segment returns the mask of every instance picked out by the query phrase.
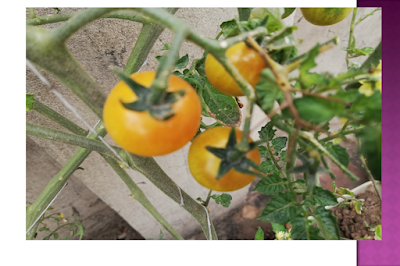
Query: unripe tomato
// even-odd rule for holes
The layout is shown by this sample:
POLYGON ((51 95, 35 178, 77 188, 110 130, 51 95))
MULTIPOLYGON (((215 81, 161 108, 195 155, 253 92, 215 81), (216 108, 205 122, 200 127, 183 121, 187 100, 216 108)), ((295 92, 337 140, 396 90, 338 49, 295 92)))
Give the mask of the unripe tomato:
MULTIPOLYGON (((261 72, 266 66, 265 62, 258 52, 246 45, 245 42, 240 42, 227 49, 225 53, 228 59, 238 70, 243 77, 254 87, 260 80, 259 76, 261 72)), ((215 58, 212 54, 208 54, 205 61, 205 71, 207 78, 214 88, 225 94, 233 96, 244 96, 243 92, 239 86, 220 63, 215 58)))
MULTIPOLYGON (((139 112, 127 109, 120 102, 129 103, 137 100, 137 96, 128 86, 125 82, 121 81, 112 89, 106 100, 103 111, 103 118, 106 129, 108 133, 115 142, 123 148, 132 153, 143 156, 158 156, 167 154, 175 151, 181 148, 185 145, 194 137, 198 130, 201 119, 201 104, 198 96, 195 90, 184 80, 174 75, 169 76, 167 92, 184 90, 185 94, 182 98, 172 104, 172 108, 175 114, 167 120, 161 121, 154 118, 146 111, 139 112)), ((130 75, 133 80, 145 87, 150 87, 156 75, 156 71, 149 71, 145 72, 141 72, 130 75)))
POLYGON ((300 8, 303 15, 306 20, 312 24, 322 26, 331 25, 337 23, 341 21, 349 15, 353 9, 354 8, 300 8))
MULTIPOLYGON (((189 170, 198 183, 207 188, 214 191, 233 191, 244 187, 252 182, 255 178, 255 176, 244 174, 232 169, 217 181, 216 179, 220 164, 222 160, 207 150, 205 146, 210 146, 220 148, 225 148, 231 129, 230 127, 217 127, 208 129, 201 133, 193 140, 189 150, 188 159, 189 170)), ((258 164, 260 164, 260 157, 258 149, 254 149, 247 153, 246 157, 252 160, 258 164)), ((242 131, 235 129, 237 141, 238 143, 242 136, 242 131)))

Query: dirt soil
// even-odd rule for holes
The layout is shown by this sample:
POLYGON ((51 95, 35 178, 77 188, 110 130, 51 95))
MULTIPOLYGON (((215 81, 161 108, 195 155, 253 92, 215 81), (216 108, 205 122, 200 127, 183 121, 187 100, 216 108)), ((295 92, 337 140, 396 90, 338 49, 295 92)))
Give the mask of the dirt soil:
POLYGON ((361 239, 359 238, 369 239, 373 240, 375 233, 367 227, 366 222, 370 227, 375 226, 381 224, 381 203, 379 197, 374 189, 372 185, 363 193, 359 194, 356 198, 365 200, 362 208, 361 214, 357 214, 355 210, 351 208, 346 206, 340 209, 336 207, 332 209, 334 215, 337 217, 341 236, 342 237, 350 239, 361 239))

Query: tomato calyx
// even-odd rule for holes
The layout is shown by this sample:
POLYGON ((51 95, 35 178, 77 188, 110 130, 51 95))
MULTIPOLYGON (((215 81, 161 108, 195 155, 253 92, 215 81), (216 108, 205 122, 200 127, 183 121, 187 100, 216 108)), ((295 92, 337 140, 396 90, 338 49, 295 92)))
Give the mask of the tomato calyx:
POLYGON ((125 103, 121 101, 121 103, 125 108, 130 110, 139 112, 148 111, 153 118, 164 121, 169 119, 175 114, 173 110, 171 105, 183 97, 186 91, 182 90, 171 92, 165 92, 164 95, 159 104, 152 104, 149 99, 152 91, 156 88, 147 88, 143 86, 136 82, 123 72, 116 69, 116 73, 122 81, 124 81, 128 86, 136 95, 138 99, 136 101, 129 103, 125 103))
POLYGON ((255 148, 259 144, 255 142, 249 143, 249 150, 245 152, 237 149, 236 136, 235 130, 232 126, 228 140, 227 144, 225 148, 218 148, 209 146, 205 146, 207 150, 212 153, 216 156, 221 159, 221 161, 216 180, 218 180, 224 176, 229 170, 233 169, 239 172, 246 174, 253 175, 257 175, 257 173, 250 170, 251 167, 257 169, 258 165, 250 159, 246 157, 247 152, 248 152, 255 148))

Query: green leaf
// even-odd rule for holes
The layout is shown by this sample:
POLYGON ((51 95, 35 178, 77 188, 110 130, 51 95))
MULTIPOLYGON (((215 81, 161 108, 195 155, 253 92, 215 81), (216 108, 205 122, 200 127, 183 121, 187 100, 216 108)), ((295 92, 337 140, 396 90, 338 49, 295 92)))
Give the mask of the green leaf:
POLYGON ((70 237, 73 237, 74 235, 74 231, 70 231, 70 237))
POLYGON ((261 214, 258 218, 259 220, 284 224, 288 222, 295 216, 298 211, 298 208, 293 201, 293 195, 289 192, 284 193, 279 193, 278 196, 271 198, 269 202, 265 207, 261 214))
POLYGON ((353 102, 358 99, 361 95, 358 91, 359 90, 350 90, 346 91, 340 90, 334 95, 330 95, 331 97, 336 98, 343 100, 347 102, 353 102))
POLYGON ((164 240, 164 237, 163 232, 160 228, 159 240, 164 240))
POLYGON ((276 195, 282 192, 283 192, 284 184, 283 180, 279 175, 279 174, 274 172, 274 173, 265 178, 261 179, 256 185, 254 189, 254 190, 267 195, 276 195))
POLYGON ((357 112, 361 115, 361 117, 364 123, 375 122, 379 123, 381 120, 382 100, 382 96, 380 92, 379 91, 375 91, 375 93, 370 96, 369 97, 363 94, 362 94, 355 100, 350 109, 351 114, 352 113, 357 112))
POLYGON ((339 228, 337 222, 337 218, 333 215, 331 210, 327 210, 322 206, 318 206, 315 211, 313 215, 317 222, 319 226, 324 232, 327 236, 327 239, 334 240, 339 240, 340 238, 339 228))
POLYGON ((381 225, 377 225, 375 228, 375 240, 382 240, 382 227, 381 225))
POLYGON ((63 237, 65 238, 59 239, 62 240, 68 240, 68 237, 63 237))
POLYGON ((313 190, 313 194, 312 196, 314 200, 316 203, 321 205, 322 206, 328 206, 335 205, 337 204, 337 200, 333 193, 331 191, 324 189, 321 187, 315 186, 313 190))
POLYGON ((362 202, 358 200, 357 200, 354 206, 355 211, 359 214, 361 214, 362 206, 362 202))
POLYGON ((270 141, 274 138, 276 130, 277 129, 273 129, 273 124, 270 122, 268 122, 264 127, 263 126, 259 132, 258 130, 259 136, 259 137, 261 140, 270 141))
POLYGON ((323 240, 323 238, 319 235, 319 231, 318 227, 309 226, 308 221, 303 215, 299 215, 297 216, 291 220, 291 227, 292 225, 291 234, 291 238, 295 240, 323 240))
POLYGON ((286 163, 286 155, 287 151, 285 150, 286 151, 282 151, 279 158, 280 160, 281 161, 286 163))
POLYGON ((257 96, 257 103, 263 111, 267 113, 271 112, 274 106, 275 100, 280 99, 284 99, 284 96, 279 87, 277 83, 274 75, 269 68, 265 68, 260 75, 260 81, 257 83, 255 88, 257 96))
POLYGON ((282 20, 283 19, 289 16, 293 13, 296 8, 284 8, 284 12, 282 16, 282 20))
POLYGON ((325 123, 331 120, 335 116, 340 116, 344 109, 344 105, 339 103, 311 96, 304 95, 302 98, 297 98, 293 100, 293 102, 301 118, 312 123, 318 124, 325 123))
POLYGON ((53 235, 54 239, 58 239, 58 235, 59 237, 58 233, 54 232, 53 235))
POLYGON ((224 207, 229 207, 231 203, 232 197, 231 195, 224 193, 220 195, 215 194, 211 196, 215 201, 216 203, 222 205, 224 207))
POLYGON ((230 35, 236 35, 240 33, 240 31, 238 27, 237 23, 235 19, 231 19, 233 20, 226 21, 221 24, 220 27, 222 31, 223 36, 226 37, 230 35))
POLYGON ((163 47, 162 46, 161 50, 170 50, 171 49, 171 45, 167 43, 165 43, 163 47))
POLYGON ((266 42, 266 47, 271 50, 280 50, 285 48, 292 47, 296 46, 297 42, 293 36, 292 33, 294 30, 298 30, 297 29, 297 26, 289 27, 284 28, 272 35, 272 37, 268 39, 267 44, 266 42))
POLYGON ((33 109, 34 96, 31 94, 26 94, 26 112, 27 112, 33 109))
POLYGON ((45 227, 43 227, 38 230, 39 232, 44 231, 49 231, 49 228, 45 227))
POLYGON ((258 229, 255 236, 255 240, 264 240, 264 233, 261 227, 258 227, 258 229))
POLYGON ((263 146, 259 145, 261 146, 258 146, 259 154, 260 152, 260 157, 265 158, 269 157, 269 155, 267 147, 263 146))
POLYGON ((241 119, 241 114, 240 109, 236 101, 233 97, 226 95, 216 90, 208 81, 209 80, 204 79, 205 83, 204 84, 203 97, 205 102, 211 111, 210 115, 218 121, 225 125, 235 127, 240 125, 241 119))
POLYGON ((347 51, 349 53, 350 57, 356 57, 369 55, 373 53, 374 49, 370 47, 365 47, 360 49, 358 48, 353 48, 347 49, 349 48, 343 48, 343 50, 347 51))
POLYGON ((279 152, 284 148, 286 147, 287 137, 278 137, 274 139, 271 142, 275 151, 278 152, 279 152))
POLYGON ((277 169, 276 168, 271 159, 272 158, 267 158, 266 161, 265 161, 261 163, 261 167, 264 169, 265 173, 268 173, 273 172, 277 169))
POLYGON ((339 160, 340 164, 341 163, 346 167, 348 167, 350 160, 349 156, 346 149, 341 146, 337 144, 336 145, 332 145, 332 143, 328 143, 326 146, 327 149, 329 153, 331 153, 335 158, 339 160))
POLYGON ((286 229, 285 225, 278 223, 271 223, 273 231, 275 234, 281 231, 286 233, 290 232, 286 229))
POLYGON ((283 24, 280 18, 281 18, 284 13, 284 9, 282 8, 255 8, 251 11, 250 15, 249 20, 253 19, 257 18, 255 19, 263 20, 268 16, 266 27, 270 33, 273 32, 280 30, 283 26, 283 24))
POLYGON ((177 60, 176 64, 176 68, 181 69, 186 67, 189 61, 189 57, 187 53, 186 55, 177 60))
POLYGON ((46 236, 48 237, 43 238, 43 240, 50 240, 50 236, 46 236))
POLYGON ((80 240, 82 239, 85 232, 85 230, 84 226, 80 223, 78 224, 77 225, 78 228, 76 234, 80 236, 79 240, 80 240))

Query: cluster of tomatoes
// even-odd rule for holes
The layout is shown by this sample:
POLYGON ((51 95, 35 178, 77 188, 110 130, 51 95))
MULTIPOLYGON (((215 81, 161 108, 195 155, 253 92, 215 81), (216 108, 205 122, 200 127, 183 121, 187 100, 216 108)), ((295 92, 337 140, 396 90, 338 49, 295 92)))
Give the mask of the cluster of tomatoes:
MULTIPOLYGON (((103 118, 107 131, 113 140, 124 149, 132 153, 143 156, 159 156, 171 153, 181 148, 194 138, 199 129, 201 119, 202 109, 199 97, 191 85, 178 76, 170 75, 168 85, 167 92, 185 90, 185 95, 171 105, 175 115, 164 121, 155 119, 146 111, 138 112, 125 108, 122 103, 128 103, 136 101, 137 97, 125 82, 121 81, 112 89, 104 105, 103 118)), ((241 188, 253 181, 255 177, 247 174, 240 173, 232 169, 217 181, 216 178, 221 160, 205 148, 209 146, 219 148, 224 148, 228 141, 230 127, 215 127, 204 131, 193 140, 188 155, 189 168, 193 176, 200 184, 209 189, 217 191, 233 191, 241 188)), ((259 75, 266 65, 263 59, 258 53, 243 42, 239 42, 226 50, 226 56, 253 88, 260 80, 259 75)), ((215 58, 210 53, 205 60, 205 71, 208 81, 219 91, 230 96, 244 96, 243 91, 215 58)), ((333 24, 341 20, 350 13, 352 9, 335 9, 331 11, 323 9, 302 9, 305 18, 313 24, 327 25, 327 23, 333 24)), ((144 87, 150 87, 156 76, 156 71, 133 73, 130 78, 144 87)), ((260 160, 258 149, 254 149, 245 156, 259 164, 260 160)), ((242 132, 235 128, 237 140, 241 138, 242 132)))
MULTIPOLYGON (((159 156, 171 153, 185 146, 198 132, 201 120, 202 109, 199 97, 193 87, 183 79, 175 75, 169 76, 167 92, 185 90, 185 95, 171 105, 175 115, 164 121, 155 119, 146 111, 139 112, 125 108, 122 103, 134 102, 138 98, 125 82, 121 81, 114 87, 107 98, 103 111, 103 119, 108 133, 115 142, 129 152, 143 156, 159 156)), ((254 176, 240 173, 232 169, 220 179, 216 180, 221 159, 207 150, 206 146, 221 148, 226 146, 230 131, 230 127, 215 127, 204 131, 195 138, 191 145, 188 156, 189 169, 196 180, 205 187, 217 191, 231 191, 239 189, 247 185, 254 180, 254 176)), ((257 83, 262 69, 266 67, 263 60, 256 51, 250 48, 243 42, 240 42, 227 49, 226 55, 248 82, 254 87, 257 83)), ((224 68, 210 53, 205 60, 205 72, 210 83, 220 92, 233 96, 244 96, 243 92, 230 75, 226 72, 224 68)), ((156 71, 133 73, 130 78, 144 87, 150 87, 156 76, 156 71)), ((254 149, 245 156, 260 164, 260 158, 258 150, 254 149)), ((237 140, 240 140, 242 133, 239 129, 236 129, 237 140)))

